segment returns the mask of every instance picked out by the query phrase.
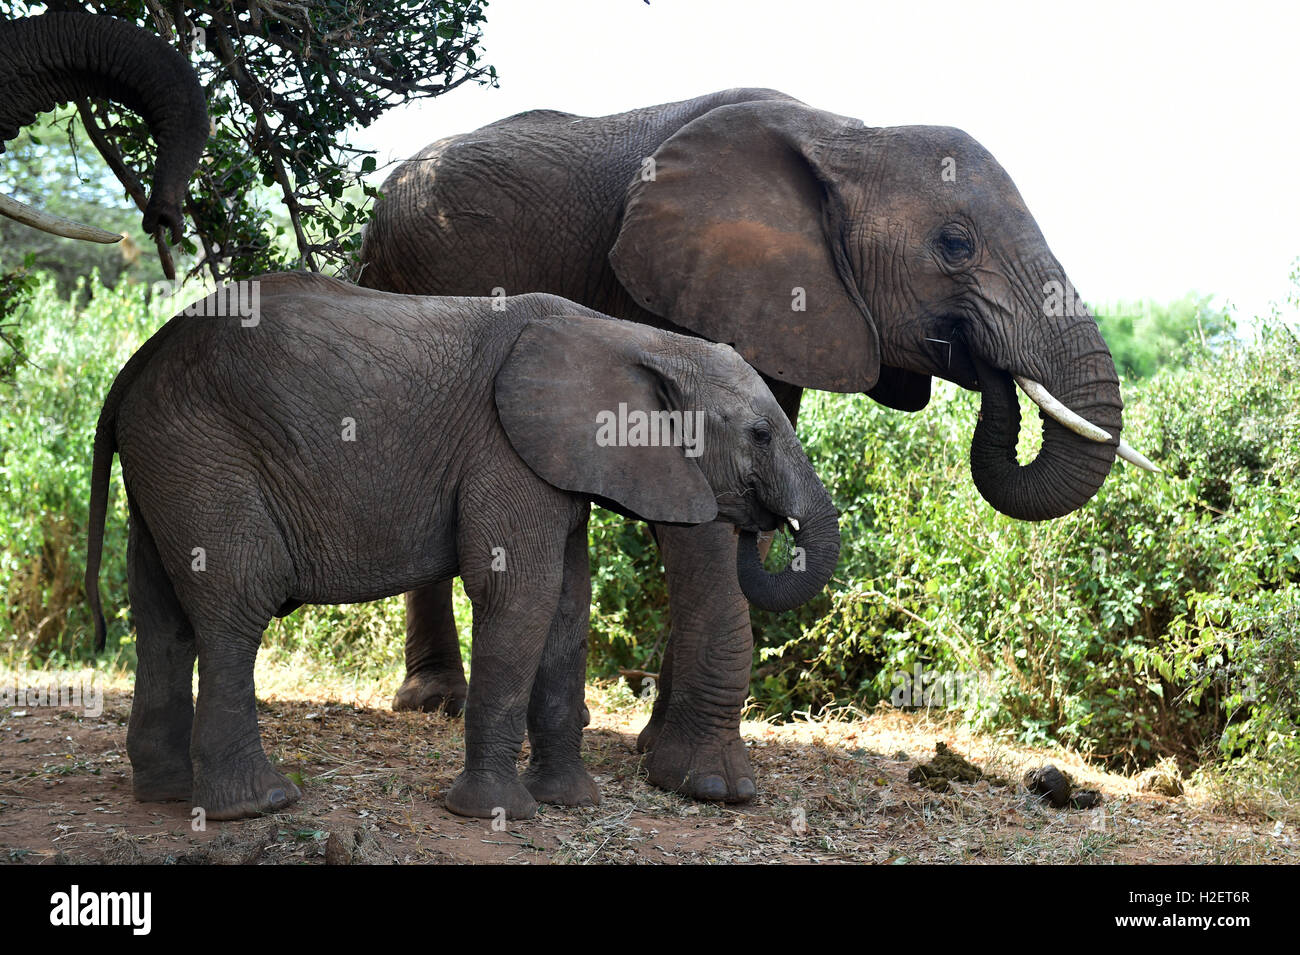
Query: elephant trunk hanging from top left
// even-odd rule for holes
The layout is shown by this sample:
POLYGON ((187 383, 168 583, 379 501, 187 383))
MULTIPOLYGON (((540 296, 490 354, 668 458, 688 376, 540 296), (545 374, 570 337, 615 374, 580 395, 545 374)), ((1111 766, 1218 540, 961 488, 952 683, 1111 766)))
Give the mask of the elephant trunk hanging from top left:
MULTIPOLYGON (((158 37, 122 20, 83 13, 51 13, 0 23, 0 87, 4 94, 0 107, 0 148, 40 114, 61 103, 88 96, 108 99, 136 111, 145 119, 158 147, 152 192, 143 216, 143 229, 152 235, 159 227, 169 231, 172 242, 179 242, 183 229, 183 207, 188 181, 199 160, 210 129, 203 89, 192 67, 178 51, 158 37)), ((118 241, 118 235, 58 217, 0 196, 0 214, 53 234, 102 242, 118 241)))

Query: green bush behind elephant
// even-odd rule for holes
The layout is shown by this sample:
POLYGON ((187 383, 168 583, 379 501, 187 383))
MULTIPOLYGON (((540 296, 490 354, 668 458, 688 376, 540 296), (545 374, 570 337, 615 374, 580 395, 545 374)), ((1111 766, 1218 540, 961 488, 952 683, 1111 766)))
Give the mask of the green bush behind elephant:
MULTIPOLYGON (((979 395, 938 391, 924 414, 899 415, 862 396, 813 394, 801 406, 799 438, 842 513, 843 548, 830 593, 787 615, 755 614, 754 711, 774 716, 839 704, 872 705, 891 696, 897 673, 923 669, 982 675, 981 694, 953 701, 978 725, 1033 740, 1054 740, 1112 756, 1116 766, 1136 765, 1162 753, 1212 751, 1225 726, 1224 754, 1291 747, 1293 672, 1285 669, 1287 606, 1300 607, 1300 559, 1290 516, 1300 512, 1300 355, 1281 329, 1265 343, 1231 339, 1224 347, 1175 350, 1154 379, 1125 382, 1128 429, 1165 462, 1167 476, 1155 482, 1131 472, 1113 474, 1088 508, 1048 524, 1015 522, 988 508, 970 483, 963 439, 978 412, 979 395), (1218 690, 1193 699, 1187 679, 1165 680, 1133 654, 1162 651, 1194 678, 1218 686, 1226 674, 1201 662, 1225 647, 1256 702, 1238 705, 1218 690)), ((0 499, 0 562, 11 568, 5 658, 11 667, 39 669, 90 658, 90 621, 82 584, 89 472, 84 461, 104 394, 131 353, 171 316, 128 286, 98 291, 72 323, 52 281, 41 281, 24 322, 30 359, 3 388, 10 408, 4 445, 9 488, 0 499)), ((654 543, 645 524, 596 508, 590 521, 593 593, 590 673, 617 679, 619 667, 657 667, 664 588, 654 543)), ((348 686, 387 685, 400 672, 402 603, 308 606, 272 624, 262 650, 282 673, 308 681, 343 677, 348 686)), ((111 498, 101 585, 111 616, 107 666, 136 664, 127 618, 125 494, 111 498)))

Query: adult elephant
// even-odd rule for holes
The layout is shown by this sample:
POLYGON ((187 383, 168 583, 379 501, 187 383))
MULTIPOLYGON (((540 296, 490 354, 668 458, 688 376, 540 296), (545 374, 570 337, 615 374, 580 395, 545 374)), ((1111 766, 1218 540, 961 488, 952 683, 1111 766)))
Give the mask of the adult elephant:
MULTIPOLYGON (((192 67, 178 51, 158 37, 127 22, 110 17, 80 13, 49 13, 39 16, 0 22, 0 90, 0 148, 41 113, 80 97, 105 98, 138 112, 145 120, 158 147, 153 188, 143 215, 143 230, 151 234, 160 228, 169 231, 172 242, 179 242, 184 227, 182 208, 190 177, 201 156, 210 129, 204 91, 192 67)), ((0 195, 0 214, 55 235, 108 243, 120 240, 120 235, 37 210, 0 195)))
MULTIPOLYGON (((1122 400, 1110 353, 1004 169, 967 133, 944 127, 871 128, 769 90, 739 89, 600 118, 534 110, 431 145, 390 175, 364 240, 361 283, 406 293, 483 294, 538 290, 564 295, 608 314, 730 343, 765 376, 793 422, 802 388, 866 393, 891 408, 916 412, 928 403, 932 375, 984 393, 970 455, 973 479, 988 503, 1016 519, 1041 520, 1064 515, 1089 501, 1109 472, 1120 440, 1122 400), (1039 456, 1023 467, 1014 456, 1020 426, 1013 380, 1021 379, 1048 411, 1039 456)), ((749 612, 734 575, 735 538, 729 527, 655 528, 668 581, 672 629, 653 715, 638 740, 652 783, 703 799, 744 801, 755 793, 752 771, 737 727, 748 689, 752 650, 749 612)), ((465 694, 448 585, 407 595, 407 676, 394 701, 395 709, 459 708, 465 694)))

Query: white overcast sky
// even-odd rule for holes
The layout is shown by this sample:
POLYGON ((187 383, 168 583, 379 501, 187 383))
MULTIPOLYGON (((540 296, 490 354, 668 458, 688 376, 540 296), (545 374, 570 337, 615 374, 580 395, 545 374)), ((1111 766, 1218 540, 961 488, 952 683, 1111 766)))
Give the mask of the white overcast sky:
POLYGON ((462 87, 445 96, 393 110, 352 141, 378 148, 380 162, 407 157, 429 142, 533 107, 600 115, 740 86, 774 87, 817 107, 862 119, 867 125, 940 124, 961 127, 983 143, 1009 171, 1082 297, 1097 305, 1141 298, 1170 300, 1191 291, 1214 294, 1248 316, 1288 297, 1290 266, 1300 251, 1300 5, 1288 0, 1257 3, 956 3, 784 0, 491 0, 484 35, 485 59, 500 71, 499 89, 462 87))

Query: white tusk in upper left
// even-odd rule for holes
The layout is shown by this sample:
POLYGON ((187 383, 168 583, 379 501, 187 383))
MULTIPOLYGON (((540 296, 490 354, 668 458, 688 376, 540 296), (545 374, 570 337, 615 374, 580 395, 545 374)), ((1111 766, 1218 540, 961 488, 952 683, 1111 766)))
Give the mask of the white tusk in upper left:
POLYGON ((800 526, 798 520, 792 517, 787 517, 787 521, 793 531, 797 532, 800 530, 800 526))

